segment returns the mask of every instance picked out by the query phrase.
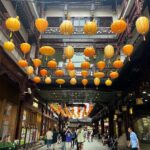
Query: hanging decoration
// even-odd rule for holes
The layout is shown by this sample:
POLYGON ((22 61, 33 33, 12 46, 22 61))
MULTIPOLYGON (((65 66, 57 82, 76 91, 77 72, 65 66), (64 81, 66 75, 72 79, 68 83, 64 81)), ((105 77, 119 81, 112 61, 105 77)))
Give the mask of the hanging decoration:
POLYGON ((111 86, 112 85, 112 81, 108 78, 105 82, 106 87, 107 86, 111 86))
POLYGON ((73 34, 74 30, 74 28, 71 21, 68 19, 69 20, 65 20, 61 23, 60 28, 60 33, 64 35, 69 35, 73 34))
POLYGON ((47 84, 51 84, 52 81, 50 77, 46 77, 45 80, 46 85, 47 84))
POLYGON ((87 61, 85 61, 81 63, 81 68, 84 69, 89 69, 90 67, 90 63, 87 61))
POLYGON ((123 46, 122 50, 124 54, 128 57, 129 57, 129 61, 130 59, 131 54, 132 55, 134 48, 132 44, 125 44, 127 45, 123 46))
POLYGON ((113 63, 113 67, 117 69, 119 69, 123 67, 123 63, 119 58, 117 61, 116 59, 113 63))
POLYGON ((97 88, 100 84, 100 78, 96 78, 98 77, 94 78, 94 84, 97 88))
POLYGON ((88 84, 88 80, 86 79, 82 79, 82 81, 81 81, 84 86, 84 87, 88 84))
POLYGON ((85 78, 89 75, 89 72, 86 70, 82 70, 81 73, 82 77, 85 78))
POLYGON ((27 67, 28 66, 28 62, 25 60, 21 59, 18 61, 18 65, 23 68, 27 67))
POLYGON ((5 43, 4 41, 3 48, 9 52, 12 52, 15 48, 15 46, 13 42, 11 41, 6 41, 5 43))
POLYGON ((41 64, 42 63, 40 59, 34 59, 32 60, 33 62, 34 67, 38 68, 41 64))
POLYGON ((49 46, 42 46, 39 50, 39 52, 43 55, 47 56, 51 56, 55 54, 55 49, 53 47, 49 46))
POLYGON ((36 83, 40 83, 41 82, 41 78, 39 76, 35 76, 33 79, 34 82, 36 83))
POLYGON ((52 61, 48 61, 47 66, 52 69, 56 69, 57 67, 57 62, 54 60, 50 60, 52 61))
POLYGON ((65 47, 64 51, 64 55, 66 59, 71 59, 73 57, 74 53, 74 48, 73 47, 69 45, 70 46, 65 47))
POLYGON ((60 69, 59 69, 55 71, 55 75, 59 77, 64 76, 64 71, 60 69))
POLYGON ((46 19, 42 18, 37 18, 35 22, 35 25, 38 31, 41 32, 45 32, 48 27, 48 21, 46 19))
POLYGON ((65 80, 63 79, 58 79, 57 78, 56 83, 60 85, 61 88, 61 84, 62 86, 65 82, 65 80))
POLYGON ((99 71, 101 71, 105 68, 106 64, 104 61, 100 61, 98 62, 97 63, 97 68, 101 70, 99 71))
POLYGON ((75 69, 74 65, 70 59, 66 66, 66 69, 69 70, 74 70, 75 69))
POLYGON ((87 22, 86 22, 84 26, 84 33, 88 35, 95 35, 96 34, 98 29, 97 24, 95 20, 87 22))
POLYGON ((105 75, 105 73, 101 72, 95 72, 94 75, 95 78, 103 78, 105 75))
POLYGON ((40 71, 40 75, 43 77, 47 76, 48 72, 46 69, 41 69, 40 71))
POLYGON ((104 50, 104 54, 105 58, 108 58, 109 59, 113 57, 114 55, 114 47, 112 45, 108 45, 106 46, 105 46, 104 50))
POLYGON ((18 15, 16 18, 11 17, 6 20, 5 24, 7 29, 11 31, 12 32, 19 31, 20 27, 21 27, 18 15))
POLYGON ((89 46, 91 47, 86 47, 84 50, 84 55, 87 57, 94 57, 96 53, 94 47, 89 46))
POLYGON ((120 20, 115 20, 111 25, 111 30, 113 33, 118 34, 122 33, 126 30, 127 26, 127 23, 122 19, 118 19, 120 20))
POLYGON ((139 34, 143 35, 143 39, 146 40, 145 37, 146 34, 149 30, 149 19, 147 17, 143 16, 139 17, 136 21, 136 29, 139 34))
POLYGON ((115 79, 119 77, 119 73, 116 71, 114 71, 109 74, 109 75, 111 79, 115 79))
POLYGON ((28 66, 26 69, 26 71, 28 75, 32 75, 34 72, 34 70, 32 66, 28 66))
POLYGON ((76 78, 71 78, 70 83, 72 85, 76 85, 77 83, 77 82, 76 78))
POLYGON ((30 51, 31 47, 32 46, 28 43, 21 43, 20 48, 23 53, 26 54, 30 51))
POLYGON ((71 72, 69 69, 68 73, 70 77, 70 78, 74 78, 76 75, 76 74, 75 70, 71 70, 71 72))

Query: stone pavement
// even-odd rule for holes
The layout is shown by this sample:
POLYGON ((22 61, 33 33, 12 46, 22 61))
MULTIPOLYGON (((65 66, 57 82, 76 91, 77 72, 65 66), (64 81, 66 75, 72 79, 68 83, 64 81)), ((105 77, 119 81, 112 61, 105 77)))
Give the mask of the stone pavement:
MULTIPOLYGON (((103 145, 100 141, 96 140, 92 141, 94 142, 87 142, 87 140, 84 144, 84 149, 82 150, 109 150, 107 146, 103 146, 103 145)), ((59 144, 56 146, 56 150, 61 150, 61 144, 59 144)), ((37 150, 45 150, 48 148, 45 146, 39 149, 37 150)), ((75 148, 71 150, 76 150, 76 148, 75 148)), ((50 150, 52 150, 51 148, 50 150)))

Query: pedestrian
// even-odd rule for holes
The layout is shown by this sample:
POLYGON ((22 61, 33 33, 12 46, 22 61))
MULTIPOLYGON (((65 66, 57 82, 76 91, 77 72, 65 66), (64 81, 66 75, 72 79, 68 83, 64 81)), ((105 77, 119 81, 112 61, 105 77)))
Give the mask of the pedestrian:
POLYGON ((50 127, 49 129, 46 133, 47 143, 47 148, 48 150, 51 146, 53 137, 53 133, 50 127))
POLYGON ((72 136, 72 138, 71 147, 74 148, 76 137, 76 133, 74 129, 71 136, 72 136))
POLYGON ((68 128, 66 131, 65 136, 66 134, 66 150, 71 150, 71 146, 72 138, 72 133, 70 129, 68 128))
POLYGON ((131 150, 139 150, 140 149, 139 142, 139 141, 135 132, 134 133, 131 127, 130 128, 129 126, 128 131, 130 134, 130 141, 128 145, 128 147, 131 147, 131 150))
POLYGON ((62 145, 62 150, 66 150, 66 145, 65 144, 66 140, 65 129, 63 129, 63 131, 61 133, 62 145))
POLYGON ((54 150, 56 149, 57 139, 59 133, 58 132, 55 127, 53 130, 53 137, 52 141, 53 147, 54 150))
POLYGON ((77 131, 77 150, 83 150, 83 144, 85 140, 84 135, 84 130, 83 130, 81 125, 79 125, 79 127, 77 131))

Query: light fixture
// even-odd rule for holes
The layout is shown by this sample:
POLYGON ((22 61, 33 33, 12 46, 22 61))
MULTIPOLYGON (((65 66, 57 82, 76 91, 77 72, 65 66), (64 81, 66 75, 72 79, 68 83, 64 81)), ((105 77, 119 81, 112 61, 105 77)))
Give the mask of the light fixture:
POLYGON ((148 95, 150 98, 150 93, 148 95))
POLYGON ((144 91, 141 93, 145 94, 148 92, 144 91))
POLYGON ((143 101, 148 102, 148 100, 146 99, 143 101))

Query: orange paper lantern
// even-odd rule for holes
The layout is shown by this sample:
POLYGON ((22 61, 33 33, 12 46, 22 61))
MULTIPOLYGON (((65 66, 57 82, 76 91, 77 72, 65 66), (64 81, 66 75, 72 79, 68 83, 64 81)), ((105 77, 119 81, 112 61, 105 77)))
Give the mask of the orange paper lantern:
POLYGON ((75 70, 69 70, 68 72, 70 77, 73 78, 77 75, 76 74, 75 70))
POLYGON ((86 86, 88 84, 88 80, 86 79, 82 79, 82 81, 81 81, 84 86, 86 86))
POLYGON ((90 21, 86 23, 85 22, 84 29, 85 34, 89 35, 93 35, 97 33, 98 28, 96 22, 94 21, 90 21))
POLYGON ((53 47, 49 46, 42 46, 39 50, 39 52, 43 55, 47 56, 51 56, 55 54, 55 49, 53 47))
POLYGON ((60 69, 59 69, 55 71, 55 75, 59 77, 64 76, 64 71, 60 69))
POLYGON ((88 47, 84 49, 84 55, 88 57, 93 57, 96 53, 95 54, 95 49, 92 47, 88 47))
POLYGON ((41 64, 42 63, 40 59, 33 59, 33 63, 34 67, 39 67, 41 64))
POLYGON ((94 77, 94 84, 95 86, 99 86, 100 84, 100 79, 96 77, 95 79, 94 77))
POLYGON ((20 46, 21 51, 25 54, 29 52, 31 48, 31 45, 28 43, 22 43, 20 46))
POLYGON ((50 60, 52 61, 48 61, 47 66, 52 69, 56 69, 57 65, 57 62, 54 60, 50 60))
POLYGON ((11 41, 8 41, 4 42, 4 46, 3 44, 4 49, 10 52, 12 52, 14 50, 15 46, 13 42, 11 41))
POLYGON ((129 57, 132 55, 133 51, 134 48, 132 44, 125 44, 127 45, 123 46, 122 50, 124 54, 128 56, 129 57))
POLYGON ((49 72, 45 69, 41 69, 40 71, 40 75, 43 77, 47 75, 48 73, 49 72))
POLYGON ((27 67, 28 66, 28 62, 25 60, 22 59, 18 61, 18 65, 23 68, 27 67))
POLYGON ((74 48, 72 46, 69 46, 65 47, 64 51, 64 55, 66 59, 71 59, 73 57, 74 53, 74 48))
POLYGON ((46 19, 42 18, 37 18, 35 22, 35 25, 38 31, 41 32, 45 32, 48 26, 48 21, 46 19))
POLYGON ((85 78, 89 75, 88 71, 84 70, 82 70, 81 73, 81 75, 85 78))
POLYGON ((56 82, 57 84, 61 85, 65 83, 65 80, 63 79, 57 79, 56 82))
POLYGON ((74 68, 75 68, 73 63, 72 63, 70 60, 66 66, 66 69, 69 70, 74 70, 74 68))
POLYGON ((116 59, 113 63, 113 67, 117 69, 121 69, 119 68, 123 67, 123 63, 119 58, 117 61, 116 59))
POLYGON ((86 61, 85 61, 81 64, 81 68, 84 69, 89 69, 90 67, 90 63, 86 61))
POLYGON ((102 72, 95 72, 94 75, 95 78, 102 78, 106 75, 102 72))
POLYGON ((76 78, 71 78, 70 83, 72 85, 76 85, 77 83, 77 82, 76 78))
POLYGON ((50 77, 46 77, 45 80, 46 85, 47 84, 51 84, 51 82, 52 82, 50 77))
POLYGON ((111 25, 111 31, 114 33, 118 34, 122 33, 126 30, 127 26, 127 23, 122 19, 118 19, 120 20, 115 20, 111 25))
POLYGON ((28 75, 32 75, 34 71, 33 67, 32 66, 28 66, 26 69, 26 71, 28 75))
POLYGON ((109 74, 110 78, 115 79, 119 77, 119 73, 116 71, 114 71, 109 74))
POLYGON ((105 68, 106 64, 104 61, 101 61, 97 62, 97 68, 101 70, 101 71, 105 68))
POLYGON ((106 47, 105 45, 104 52, 105 57, 109 59, 113 57, 114 55, 114 47, 111 45, 107 45, 106 47))
POLYGON ((34 82, 36 83, 40 83, 41 82, 41 78, 37 76, 36 75, 33 79, 34 82))

